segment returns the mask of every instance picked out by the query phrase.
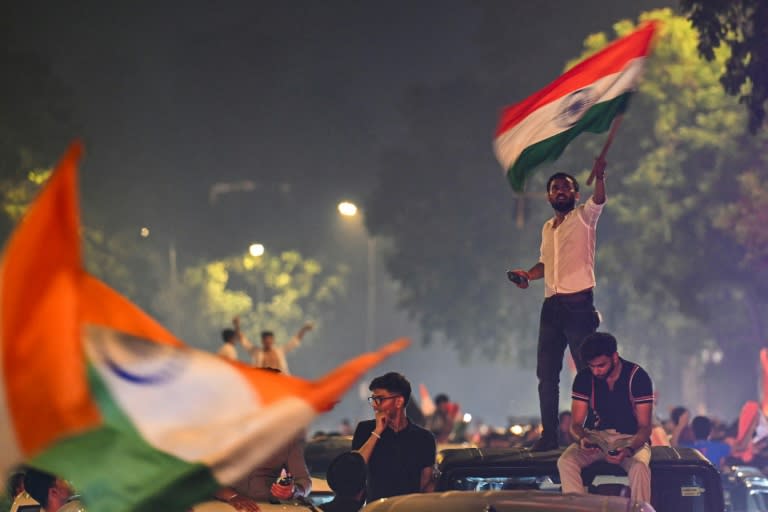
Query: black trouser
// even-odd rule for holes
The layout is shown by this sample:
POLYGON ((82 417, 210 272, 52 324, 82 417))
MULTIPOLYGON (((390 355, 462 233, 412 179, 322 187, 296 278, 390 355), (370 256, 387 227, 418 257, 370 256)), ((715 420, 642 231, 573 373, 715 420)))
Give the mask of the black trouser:
POLYGON ((577 370, 584 367, 579 355, 579 350, 582 340, 597 329, 600 320, 593 304, 593 294, 591 289, 582 292, 566 295, 555 295, 545 299, 541 312, 537 356, 537 372, 541 419, 543 430, 542 438, 556 442, 558 438, 559 381, 566 345, 570 348, 577 370))

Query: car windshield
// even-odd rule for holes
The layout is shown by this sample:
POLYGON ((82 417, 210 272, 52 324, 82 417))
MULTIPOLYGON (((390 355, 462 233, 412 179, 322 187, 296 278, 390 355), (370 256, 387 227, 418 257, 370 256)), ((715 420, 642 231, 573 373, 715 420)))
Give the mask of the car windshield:
POLYGON ((453 488, 457 490, 485 491, 490 490, 512 490, 523 489, 542 490, 560 492, 560 485, 556 483, 548 476, 535 477, 525 476, 518 477, 510 476, 484 477, 477 477, 470 476, 462 478, 454 479, 453 488))

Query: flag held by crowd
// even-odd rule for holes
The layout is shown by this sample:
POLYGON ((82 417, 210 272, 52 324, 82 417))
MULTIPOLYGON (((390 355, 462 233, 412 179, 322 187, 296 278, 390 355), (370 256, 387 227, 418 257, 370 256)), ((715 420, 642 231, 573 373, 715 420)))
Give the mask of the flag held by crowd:
POLYGON ((584 131, 600 133, 608 130, 613 119, 626 110, 631 95, 640 80, 642 72, 658 22, 648 22, 632 33, 611 43, 607 47, 576 65, 543 89, 517 104, 504 109, 495 134, 494 151, 513 189, 520 192, 535 168, 543 162, 557 159, 572 140, 584 131))
POLYGON ((241 365, 186 346, 132 303, 85 271, 82 263, 76 168, 82 148, 74 143, 55 170, 52 177, 10 239, 0 269, 0 467, 4 473, 21 461, 71 480, 85 498, 89 511, 187 510, 191 504, 208 499, 219 486, 233 483, 302 431, 317 414, 331 408, 364 373, 390 355, 407 347, 409 340, 396 340, 377 352, 361 355, 314 382, 241 365))

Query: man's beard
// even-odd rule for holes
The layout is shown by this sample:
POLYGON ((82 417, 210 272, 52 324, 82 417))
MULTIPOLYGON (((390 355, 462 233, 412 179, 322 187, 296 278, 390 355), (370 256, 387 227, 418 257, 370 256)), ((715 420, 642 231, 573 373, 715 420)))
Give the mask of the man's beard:
POLYGON ((614 371, 616 367, 616 363, 612 361, 610 366, 607 372, 603 375, 599 376, 595 376, 597 379, 602 380, 607 380, 607 379, 614 371))
POLYGON ((551 201, 551 206, 557 211, 561 213, 566 213, 574 209, 576 200, 575 197, 571 197, 569 200, 561 201, 556 200, 551 201))

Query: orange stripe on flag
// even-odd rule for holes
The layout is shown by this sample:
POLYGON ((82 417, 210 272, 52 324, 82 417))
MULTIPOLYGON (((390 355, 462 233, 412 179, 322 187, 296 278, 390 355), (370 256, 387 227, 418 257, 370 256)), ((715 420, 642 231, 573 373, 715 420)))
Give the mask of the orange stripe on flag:
POLYGON ((525 99, 519 103, 504 109, 494 137, 497 137, 519 123, 536 110, 570 93, 588 86, 603 77, 622 71, 630 60, 647 55, 655 32, 659 24, 659 21, 649 21, 632 33, 613 42, 601 50, 573 67, 543 89, 525 99))
POLYGON ((349 387, 373 367, 394 354, 403 350, 409 346, 411 342, 408 338, 400 338, 389 343, 375 352, 361 355, 347 362, 314 382, 268 370, 255 368, 238 362, 227 361, 240 371, 242 375, 257 392, 266 405, 289 396, 298 396, 311 404, 316 411, 323 412, 330 410, 338 402, 349 387))
POLYGON ((80 295, 81 307, 81 319, 83 323, 108 327, 129 335, 162 344, 181 347, 186 345, 155 320, 123 296, 93 276, 85 275, 83 281, 80 295))
POLYGON ((11 421, 23 452, 30 455, 57 437, 95 425, 100 421, 99 413, 89 394, 77 315, 79 282, 83 277, 80 247, 76 165, 82 153, 82 145, 73 143, 57 166, 50 180, 12 235, 3 257, 0 296, 0 332, 3 354, 3 375, 11 421))

